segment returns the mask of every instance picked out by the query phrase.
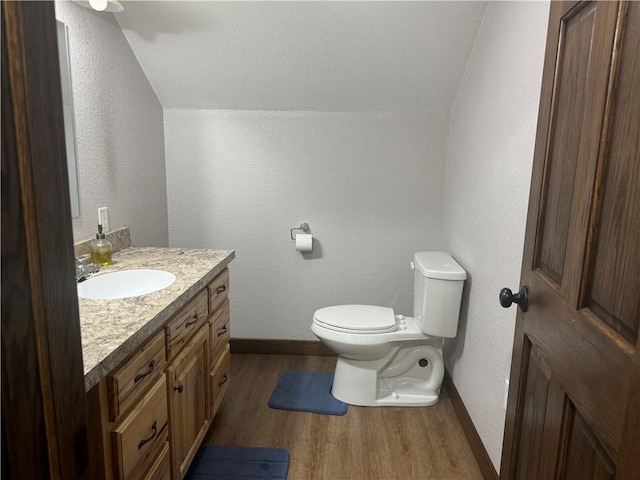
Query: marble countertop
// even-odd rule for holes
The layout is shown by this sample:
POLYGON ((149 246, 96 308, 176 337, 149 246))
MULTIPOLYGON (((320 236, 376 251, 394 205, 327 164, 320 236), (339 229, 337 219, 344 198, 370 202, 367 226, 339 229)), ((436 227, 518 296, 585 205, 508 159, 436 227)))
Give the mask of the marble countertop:
POLYGON ((147 339, 149 335, 158 330, 166 321, 221 272, 235 256, 234 250, 212 250, 145 247, 146 248, 129 248, 114 254, 112 265, 102 269, 99 274, 129 269, 143 268, 165 270, 176 275, 176 281, 170 286, 157 292, 137 297, 111 300, 95 300, 79 298, 79 303, 85 382, 85 388, 87 392, 147 339))

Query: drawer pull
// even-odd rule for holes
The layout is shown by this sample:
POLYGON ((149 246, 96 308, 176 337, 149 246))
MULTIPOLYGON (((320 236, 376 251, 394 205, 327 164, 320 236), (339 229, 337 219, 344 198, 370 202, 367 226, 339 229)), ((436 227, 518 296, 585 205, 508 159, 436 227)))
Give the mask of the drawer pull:
POLYGON ((218 383, 218 387, 222 386, 222 385, 228 381, 228 377, 226 373, 225 373, 222 380, 218 383))
POLYGON ((189 328, 190 327, 198 322, 198 313, 196 312, 193 316, 193 320, 191 320, 185 323, 185 328, 189 328))
POLYGON ((145 444, 149 442, 155 438, 157 434, 157 421, 154 421, 152 425, 152 435, 148 438, 141 440, 138 445, 138 450, 142 448, 145 444))
POLYGON ((182 384, 181 384, 178 386, 173 388, 173 390, 179 392, 177 393, 182 393, 184 388, 182 384))
POLYGON ((137 374, 134 379, 134 384, 141 380, 152 373, 154 370, 156 363, 154 358, 149 364, 149 370, 146 372, 137 374))
POLYGON ((219 337, 223 335, 227 332, 227 327, 225 324, 223 327, 219 329, 217 333, 217 337, 219 337))
POLYGON ((216 294, 220 294, 226 291, 226 285, 223 285, 215 289, 216 294))

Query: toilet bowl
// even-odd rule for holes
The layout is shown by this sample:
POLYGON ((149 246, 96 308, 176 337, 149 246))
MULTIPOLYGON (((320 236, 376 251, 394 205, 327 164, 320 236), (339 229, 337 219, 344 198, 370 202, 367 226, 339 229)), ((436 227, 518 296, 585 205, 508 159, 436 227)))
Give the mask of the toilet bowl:
POLYGON ((311 330, 322 342, 338 354, 332 393, 334 397, 348 404, 366 406, 428 406, 437 403, 444 374, 442 350, 443 339, 455 337, 456 333, 463 285, 467 273, 446 252, 417 252, 411 265, 414 270, 414 317, 406 317, 394 314, 393 308, 367 305, 343 305, 321 308, 314 313, 311 330))

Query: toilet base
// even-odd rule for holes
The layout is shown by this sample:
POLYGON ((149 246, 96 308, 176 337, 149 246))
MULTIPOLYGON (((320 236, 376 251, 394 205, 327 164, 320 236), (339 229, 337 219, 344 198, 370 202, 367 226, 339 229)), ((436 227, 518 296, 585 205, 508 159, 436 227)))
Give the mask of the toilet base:
POLYGON ((331 394, 336 398, 348 404, 362 406, 430 406, 437 403, 444 374, 444 367, 441 347, 432 345, 420 345, 422 346, 396 347, 384 358, 370 361, 358 361, 338 356, 331 394), (419 365, 427 360, 427 368, 419 365))

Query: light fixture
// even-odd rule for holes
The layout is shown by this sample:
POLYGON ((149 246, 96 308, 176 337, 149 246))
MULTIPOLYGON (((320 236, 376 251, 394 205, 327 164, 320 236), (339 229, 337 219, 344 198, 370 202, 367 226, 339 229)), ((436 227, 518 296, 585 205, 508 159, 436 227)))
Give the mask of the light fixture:
POLYGON ((86 8, 89 8, 97 11, 112 12, 116 13, 124 11, 124 7, 120 4, 118 0, 73 0, 74 2, 86 8))

